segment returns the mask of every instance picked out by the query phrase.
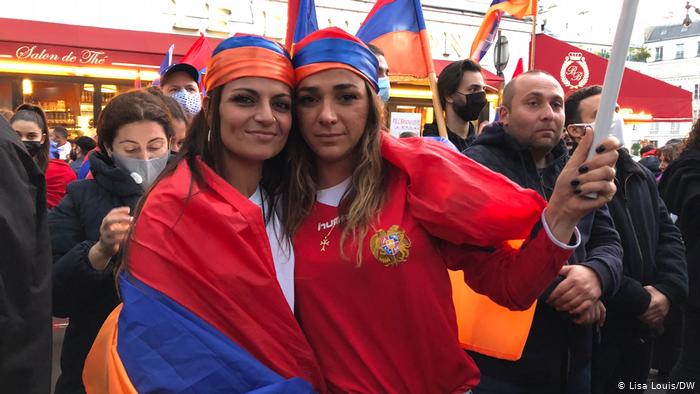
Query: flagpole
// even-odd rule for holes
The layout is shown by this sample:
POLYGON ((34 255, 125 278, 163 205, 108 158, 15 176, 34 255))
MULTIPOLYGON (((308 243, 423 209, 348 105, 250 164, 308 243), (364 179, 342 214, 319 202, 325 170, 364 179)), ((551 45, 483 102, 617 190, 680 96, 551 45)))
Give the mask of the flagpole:
POLYGON ((530 47, 529 66, 528 70, 532 70, 534 68, 535 46, 536 29, 537 23, 537 10, 535 10, 535 12, 533 16, 532 28, 531 33, 531 43, 530 47))
POLYGON ((437 123, 439 136, 444 138, 448 138, 447 130, 442 106, 439 97, 437 86, 437 80, 435 72, 431 71, 428 75, 429 82, 432 95, 432 99, 434 111, 434 117, 437 123))

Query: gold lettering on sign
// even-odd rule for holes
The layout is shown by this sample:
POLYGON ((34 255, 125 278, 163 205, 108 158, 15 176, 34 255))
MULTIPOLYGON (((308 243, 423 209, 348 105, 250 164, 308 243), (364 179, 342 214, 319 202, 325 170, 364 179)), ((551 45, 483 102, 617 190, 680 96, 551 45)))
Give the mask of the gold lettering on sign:
POLYGON ((100 65, 105 63, 107 57, 103 51, 83 50, 81 53, 80 63, 85 64, 95 64, 100 65))
POLYGON ((44 48, 39 48, 35 45, 31 46, 22 46, 16 49, 15 55, 18 60, 33 60, 55 62, 101 65, 105 64, 108 57, 104 51, 99 51, 87 49, 81 51, 77 56, 73 50, 63 54, 54 53, 44 48))
POLYGON ((25 46, 19 47, 16 51, 15 56, 20 60, 24 60, 28 59, 33 60, 38 60, 59 61, 59 56, 55 54, 52 54, 43 49, 39 52, 36 45, 32 46, 25 46))

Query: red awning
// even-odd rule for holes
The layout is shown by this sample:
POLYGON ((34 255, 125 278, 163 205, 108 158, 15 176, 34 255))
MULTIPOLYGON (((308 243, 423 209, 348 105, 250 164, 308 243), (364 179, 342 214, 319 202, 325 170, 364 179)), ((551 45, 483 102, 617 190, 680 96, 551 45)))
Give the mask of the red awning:
MULTIPOLYGON (((32 62, 53 63, 61 64, 72 63, 83 65, 90 64, 89 59, 80 60, 82 51, 87 50, 87 55, 98 51, 102 60, 99 65, 105 66, 137 66, 142 65, 159 66, 170 45, 175 44, 174 61, 178 60, 192 45, 199 36, 113 29, 24 20, 0 18, 0 58, 6 58, 32 62)), ((221 39, 208 38, 212 46, 216 46, 221 39)))
MULTIPOLYGON (((504 79, 496 75, 485 69, 482 69, 482 74, 484 77, 486 84, 487 84, 497 89, 501 89, 504 79)), ((454 62, 453 60, 433 60, 435 71, 438 76, 443 69, 448 65, 454 62)))
MULTIPOLYGON (((631 112, 626 118, 632 121, 675 122, 692 122, 692 93, 686 90, 625 67, 623 79, 618 99, 623 114, 631 112)), ((566 94, 586 86, 603 84, 608 61, 604 58, 571 45, 544 34, 537 34, 535 44, 535 68, 547 71, 556 77, 562 86, 566 94)))

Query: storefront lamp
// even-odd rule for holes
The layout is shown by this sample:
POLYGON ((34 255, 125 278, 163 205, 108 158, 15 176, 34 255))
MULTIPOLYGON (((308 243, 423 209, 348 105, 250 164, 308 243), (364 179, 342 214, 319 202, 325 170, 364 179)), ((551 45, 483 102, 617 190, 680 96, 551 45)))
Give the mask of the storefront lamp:
POLYGON ((23 95, 27 96, 33 94, 33 90, 32 81, 26 78, 22 80, 22 89, 23 95))

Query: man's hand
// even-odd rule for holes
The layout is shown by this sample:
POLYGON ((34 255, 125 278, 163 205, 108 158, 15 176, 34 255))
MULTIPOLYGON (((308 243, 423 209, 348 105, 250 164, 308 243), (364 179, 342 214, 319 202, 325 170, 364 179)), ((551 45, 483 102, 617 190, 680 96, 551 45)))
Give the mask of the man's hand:
POLYGON ((650 303, 645 313, 638 318, 651 327, 657 327, 663 324, 664 319, 668 313, 670 307, 670 303, 667 297, 652 286, 644 286, 645 290, 650 293, 651 297, 650 303))
POLYGON ((566 277, 553 291, 546 302, 561 312, 566 312, 573 315, 581 315, 586 309, 591 308, 600 297, 602 293, 600 281, 596 273, 591 269, 585 266, 579 265, 565 265, 561 269, 559 274, 566 277))
POLYGON ((594 303, 582 313, 579 315, 572 315, 572 321, 576 324, 582 325, 586 325, 595 323, 598 327, 602 327, 605 321, 606 317, 606 309, 603 303, 599 300, 594 303))

